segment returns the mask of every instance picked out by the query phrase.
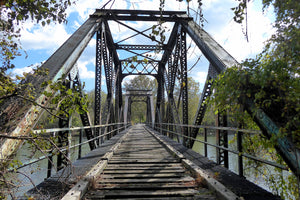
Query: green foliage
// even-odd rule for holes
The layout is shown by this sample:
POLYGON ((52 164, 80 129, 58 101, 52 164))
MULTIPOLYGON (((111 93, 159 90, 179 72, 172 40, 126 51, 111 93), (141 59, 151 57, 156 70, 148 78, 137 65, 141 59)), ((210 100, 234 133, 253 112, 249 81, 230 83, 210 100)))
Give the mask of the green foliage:
POLYGON ((67 7, 72 4, 70 0, 53 0, 49 1, 45 0, 40 0, 36 1, 28 0, 17 1, 11 0, 3 0, 0 4, 0 29, 1 33, 0 46, 0 61, 2 64, 0 67, 0 74, 3 74, 8 69, 14 68, 14 65, 10 63, 15 57, 20 55, 19 51, 21 47, 17 39, 20 37, 20 32, 22 23, 27 20, 31 20, 44 26, 52 22, 56 22, 60 23, 65 22, 66 14, 65 12, 67 7))
MULTIPOLYGON (((0 29, 1 33, 0 46, 0 60, 1 64, 0 69, 0 105, 6 102, 10 98, 20 98, 36 105, 35 100, 35 96, 38 89, 30 81, 33 77, 46 76, 48 72, 37 67, 38 68, 33 69, 33 73, 24 73, 23 76, 17 76, 14 78, 7 74, 7 70, 12 69, 16 67, 10 62, 16 57, 21 55, 20 50, 22 49, 18 41, 20 36, 20 31, 24 22, 30 20, 34 22, 39 23, 43 26, 52 22, 56 22, 60 23, 65 22, 66 13, 65 12, 66 8, 71 4, 71 0, 53 0, 49 1, 43 0, 36 1, 28 0, 23 1, 3 0, 0 3, 0 29)), ((1 107, 5 109, 5 105, 1 107)))
MULTIPOLYGON (((88 106, 88 96, 86 95, 82 95, 80 91, 81 91, 81 89, 75 88, 71 89, 67 87, 70 83, 70 81, 65 78, 65 76, 61 77, 57 81, 53 83, 49 80, 45 85, 49 84, 49 86, 51 90, 51 92, 44 91, 43 94, 48 97, 55 95, 51 100, 49 109, 54 111, 52 117, 53 121, 58 116, 65 118, 70 117, 75 111, 80 114, 87 112, 88 106)), ((82 87, 80 86, 75 86, 78 87, 82 87)))
POLYGON ((147 90, 153 90, 155 87, 155 82, 153 80, 146 76, 142 75, 138 76, 136 76, 132 79, 129 81, 124 83, 124 87, 123 90, 126 91, 128 89, 147 90))
MULTIPOLYGON (((235 66, 226 70, 223 74, 220 75, 215 85, 216 92, 212 97, 212 103, 215 103, 217 111, 228 110, 236 116, 237 120, 247 125, 251 123, 249 116, 240 111, 244 97, 254 100, 256 107, 264 110, 280 128, 281 134, 289 136, 298 147, 300 147, 300 127, 299 123, 300 119, 300 106, 299 102, 300 96, 300 86, 299 65, 290 65, 291 62, 296 63, 300 60, 286 60, 286 57, 282 58, 277 56, 273 51, 260 54, 257 59, 247 60, 240 66, 235 66)), ((291 180, 295 182, 286 182, 280 173, 274 175, 270 175, 263 165, 253 161, 249 161, 247 165, 258 170, 257 172, 262 173, 268 183, 273 190, 283 197, 287 197, 291 191, 297 190, 297 187, 288 187, 285 185, 296 186, 294 175, 285 175, 291 180)), ((282 162, 280 157, 274 150, 274 145, 276 145, 276 137, 269 140, 249 136, 244 139, 247 153, 269 159, 273 157, 274 161, 282 162)))
MULTIPOLYGON (((212 102, 216 107, 216 111, 231 111, 243 125, 248 125, 251 120, 248 115, 241 111, 243 107, 243 100, 248 97, 255 102, 255 106, 262 109, 280 128, 281 135, 288 136, 300 149, 300 101, 300 67, 300 33, 299 29, 300 15, 300 4, 295 1, 263 0, 264 9, 271 5, 275 8, 276 20, 274 25, 276 32, 270 39, 267 44, 264 51, 258 55, 256 59, 247 59, 239 66, 233 66, 220 75, 214 87, 216 91, 212 97, 212 102)), ((285 174, 275 168, 276 173, 270 173, 268 169, 263 165, 253 161, 249 161, 248 166, 255 169, 259 176, 263 176, 272 190, 283 198, 290 199, 292 193, 294 199, 299 197, 297 182, 295 177, 291 174, 285 174)), ((245 149, 247 153, 276 161, 282 164, 282 159, 274 150, 274 145, 276 145, 276 138, 272 137, 270 141, 261 136, 244 136, 245 149)), ((238 7, 234 8, 235 16, 234 20, 239 23, 243 22, 248 0, 240 0, 238 7)))
MULTIPOLYGON (((188 77, 188 120, 189 124, 193 124, 194 120, 194 117, 197 111, 200 95, 201 94, 200 89, 200 84, 193 79, 192 77, 188 77)), ((180 83, 179 83, 175 85, 174 92, 174 98, 177 99, 181 96, 181 88, 182 88, 180 83)), ((178 109, 180 117, 182 114, 182 107, 179 105, 178 109)), ((181 102, 180 100, 179 104, 181 102)))
POLYGON ((16 76, 15 79, 3 73, 0 73, 0 104, 4 102, 9 98, 14 96, 17 97, 22 98, 25 100, 30 101, 34 101, 36 93, 34 85, 32 83, 27 81, 33 77, 42 76, 46 76, 48 73, 48 71, 37 67, 35 67, 31 73, 23 73, 23 76, 16 76))

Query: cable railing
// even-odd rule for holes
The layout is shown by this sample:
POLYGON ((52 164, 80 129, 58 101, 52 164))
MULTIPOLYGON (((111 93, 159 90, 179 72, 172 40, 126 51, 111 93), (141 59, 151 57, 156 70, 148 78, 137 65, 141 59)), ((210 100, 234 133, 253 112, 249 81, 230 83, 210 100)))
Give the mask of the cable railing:
POLYGON ((32 130, 32 133, 36 135, 42 135, 44 138, 55 137, 58 132, 69 131, 68 140, 72 140, 70 138, 79 132, 79 140, 78 144, 71 145, 71 142, 68 143, 68 145, 60 148, 55 148, 55 152, 48 153, 44 153, 44 155, 34 159, 28 161, 17 167, 8 169, 8 173, 9 172, 15 171, 43 160, 48 159, 48 163, 47 178, 51 176, 52 167, 55 167, 52 158, 55 154, 60 153, 64 153, 64 156, 68 159, 70 159, 68 153, 71 149, 78 147, 78 154, 77 159, 81 158, 82 154, 82 146, 91 142, 99 140, 101 141, 98 146, 99 147, 105 140, 108 140, 115 135, 124 130, 130 126, 130 124, 120 123, 111 123, 113 124, 100 125, 80 127, 62 128, 43 129, 39 130, 32 130), (94 134, 97 128, 103 129, 103 134, 96 136, 89 140, 82 141, 84 129, 93 129, 94 134), (104 128, 105 129, 109 130, 104 132, 104 128))
POLYGON ((261 132, 262 131, 245 129, 230 127, 222 127, 206 126, 200 125, 202 126, 188 125, 179 124, 165 123, 155 123, 154 129, 162 134, 172 138, 173 139, 176 134, 177 138, 177 142, 181 143, 182 142, 184 138, 188 140, 191 140, 204 144, 203 150, 204 152, 204 156, 208 158, 208 146, 214 147, 214 148, 223 150, 237 155, 238 157, 238 173, 240 176, 244 176, 243 171, 243 157, 256 161, 275 167, 284 170, 288 170, 288 167, 285 166, 272 161, 271 161, 251 155, 246 153, 242 151, 242 136, 244 133, 253 134, 260 134, 261 132), (236 142, 237 150, 231 149, 227 147, 221 146, 214 144, 208 142, 207 140, 208 130, 213 130, 214 133, 217 130, 230 131, 234 132, 238 135, 237 136, 236 142), (166 129, 165 127, 174 127, 174 126, 193 128, 198 128, 202 129, 204 138, 204 141, 199 139, 184 135, 181 133, 176 132, 173 130, 166 129), (178 139, 179 138, 181 138, 181 141, 178 139))

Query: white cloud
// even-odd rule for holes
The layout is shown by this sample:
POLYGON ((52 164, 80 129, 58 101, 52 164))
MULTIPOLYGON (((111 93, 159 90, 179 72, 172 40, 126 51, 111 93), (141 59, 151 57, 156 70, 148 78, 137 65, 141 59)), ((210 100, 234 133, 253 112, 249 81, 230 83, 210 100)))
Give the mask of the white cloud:
POLYGON ((90 61, 80 61, 80 60, 77 62, 80 76, 81 79, 91 79, 95 78, 95 72, 93 71, 89 71, 87 65, 90 63, 94 64, 90 61))
POLYGON ((12 74, 14 75, 23 76, 23 73, 28 73, 33 71, 32 67, 25 67, 21 68, 17 68, 13 69, 12 74))
MULTIPOLYGON (((246 25, 241 26, 241 25, 236 23, 232 20, 233 12, 228 8, 213 7, 210 9, 217 9, 219 16, 222 16, 224 18, 217 18, 218 20, 212 18, 206 19, 211 23, 217 23, 214 25, 208 24, 209 32, 215 40, 219 42, 221 46, 231 54, 235 58, 240 61, 250 56, 256 55, 261 52, 264 46, 264 42, 269 38, 274 31, 271 24, 271 21, 268 16, 262 15, 264 14, 251 3, 248 3, 248 34, 249 42, 247 42, 244 34, 246 25)), ((236 5, 235 4, 231 4, 230 8, 236 5)), ((215 1, 216 4, 220 2, 215 1)), ((206 29, 206 27, 203 28, 206 29)))
POLYGON ((195 81, 199 82, 201 85, 204 85, 206 81, 207 73, 208 72, 199 71, 201 72, 197 72, 192 74, 191 75, 195 81))
POLYGON ((80 18, 84 20, 86 20, 89 16, 91 14, 95 11, 95 9, 99 7, 100 5, 99 0, 91 0, 87 1, 83 0, 78 0, 80 1, 76 1, 67 11, 68 15, 69 15, 74 12, 78 14, 79 14, 80 18))
POLYGON ((28 66, 20 68, 14 68, 11 73, 12 76, 17 76, 15 75, 22 76, 23 76, 25 72, 26 73, 32 73, 33 71, 33 69, 35 69, 40 66, 41 66, 42 63, 35 63, 35 64, 28 66))
POLYGON ((35 26, 29 23, 26 24, 26 29, 23 29, 21 33, 22 37, 21 38, 21 43, 24 49, 27 50, 40 50, 45 49, 49 51, 50 52, 52 52, 58 48, 69 36, 66 31, 64 25, 60 24, 53 24, 43 27, 40 25, 35 25, 35 26))
MULTIPOLYGON (((108 0, 101 0, 103 1, 95 0, 88 0, 90 1, 82 0, 78 0, 77 2, 70 7, 67 11, 68 15, 69 15, 74 12, 79 14, 81 20, 86 21, 84 20, 88 19, 89 15, 94 13, 97 8, 99 9, 102 8, 107 1, 108 0)), ((129 4, 125 1, 122 1, 118 0, 114 2, 114 4, 109 3, 105 8, 106 9, 126 9, 128 5, 126 4, 129 4)))
MULTIPOLYGON (((204 28, 206 30, 234 57, 239 61, 251 55, 259 53, 262 49, 264 45, 263 43, 271 34, 274 31, 270 25, 271 21, 268 16, 264 16, 260 10, 252 4, 249 4, 248 13, 248 17, 249 43, 247 43, 242 31, 241 26, 232 21, 233 13, 230 8, 236 6, 238 2, 234 0, 203 0, 203 6, 204 16, 208 22, 204 28)), ((100 8, 106 1, 92 0, 88 1, 82 0, 78 0, 75 5, 72 5, 67 11, 68 16, 72 16, 72 20, 68 25, 60 24, 52 24, 44 27, 28 22, 24 23, 21 41, 25 50, 37 50, 41 51, 46 50, 46 53, 52 53, 70 36, 66 28, 74 27, 74 31, 94 12, 96 8, 100 8)), ((95 75, 94 69, 87 68, 95 63, 95 39, 92 39, 80 58, 78 62, 81 78, 86 79, 92 79, 95 75)), ((159 0, 147 1, 143 0, 125 1, 118 1, 113 4, 112 9, 125 9, 129 8, 133 9, 158 10, 160 1, 159 0)), ((120 24, 113 22, 109 22, 110 29, 116 42, 136 32, 129 30, 120 24)), ((203 85, 206 78, 206 72, 198 72, 205 70, 199 62, 191 75, 203 85)), ((166 0, 165 10, 186 10, 186 5, 185 1, 180 2, 175 0, 171 2, 166 0)), ((127 24, 137 29, 142 30, 150 27, 148 22, 128 22, 127 24)), ((197 49, 192 55, 188 55, 188 60, 189 64, 193 64, 201 54, 197 49)), ((141 36, 128 40, 128 42, 139 44, 144 41, 148 42, 146 38, 141 39, 141 36)), ((28 68, 15 69, 14 73, 19 74, 30 69, 28 68)), ((197 1, 193 1, 189 4, 192 9, 197 10, 197 1)), ((105 8, 110 10, 110 4, 105 8)), ((167 24, 168 28, 171 25, 167 24)))

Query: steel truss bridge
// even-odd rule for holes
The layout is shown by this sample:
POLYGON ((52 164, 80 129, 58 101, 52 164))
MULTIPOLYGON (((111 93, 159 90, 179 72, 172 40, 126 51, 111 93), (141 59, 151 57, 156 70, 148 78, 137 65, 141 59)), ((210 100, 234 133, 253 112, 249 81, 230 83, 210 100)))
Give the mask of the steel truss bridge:
MULTIPOLYGON (((48 105, 52 98, 44 95, 42 91, 53 92, 49 86, 40 87, 44 81, 56 81, 65 76, 67 88, 81 92, 81 84, 76 62, 92 38, 96 35, 95 84, 95 94, 94 123, 90 122, 89 113, 80 114, 84 128, 72 129, 84 130, 90 149, 94 151, 114 135, 128 129, 131 113, 131 104, 135 101, 145 102, 147 106, 147 125, 163 135, 174 137, 186 148, 192 148, 201 127, 206 131, 208 127, 201 126, 206 109, 205 101, 212 93, 211 87, 216 76, 228 68, 239 63, 190 17, 185 12, 173 11, 117 10, 97 10, 89 18, 40 68, 50 71, 47 76, 29 77, 27 81, 35 85, 36 97, 36 105, 17 98, 13 98, 1 105, 0 124, 3 132, 12 137, 27 135, 35 125, 43 112, 43 106, 48 105), (209 67, 205 85, 200 100, 193 124, 188 126, 188 71, 187 48, 187 37, 191 38, 209 62, 209 67), (158 85, 155 102, 151 91, 128 91, 123 95, 122 90, 122 82, 128 75, 150 75, 156 79, 158 85), (163 26, 166 22, 172 31, 167 35, 165 41, 150 33, 158 27, 163 26), (130 31, 131 35, 125 38, 114 38, 115 33, 110 32, 113 25, 124 28, 130 31), (181 84, 181 93, 180 98, 182 114, 179 117, 179 109, 175 102, 174 91, 176 81, 181 84), (107 95, 105 101, 105 105, 101 108, 101 88, 103 70, 104 70, 107 95), (149 24, 149 28, 142 30, 138 28, 140 23, 149 24)), ((209 127, 216 130, 217 146, 217 163, 228 169, 228 152, 234 152, 228 148, 228 132, 226 114, 218 114, 217 127, 209 127)), ((246 99, 244 107, 254 118, 262 133, 268 137, 279 134, 279 128, 273 121, 271 116, 267 116, 263 110, 255 107, 252 99, 246 99)), ((286 137, 280 137, 276 148, 295 175, 299 178, 300 172, 300 159, 299 149, 286 137)), ((22 141, 8 138, 2 140, 0 159, 5 160, 16 151, 22 141)), ((70 131, 69 124, 69 119, 59 119, 58 130, 60 138, 59 147, 63 148, 69 145, 68 136, 70 131)), ((243 177, 242 157, 252 157, 242 153, 241 140, 241 135, 243 131, 239 131, 238 140, 238 151, 240 168, 239 173, 243 177)), ((62 169, 68 164, 62 152, 57 158, 57 169, 62 169)), ((129 129, 136 133, 139 128, 129 129)), ((207 141, 201 141, 207 146, 207 141)), ((286 168, 283 166, 277 165, 277 167, 286 168)))

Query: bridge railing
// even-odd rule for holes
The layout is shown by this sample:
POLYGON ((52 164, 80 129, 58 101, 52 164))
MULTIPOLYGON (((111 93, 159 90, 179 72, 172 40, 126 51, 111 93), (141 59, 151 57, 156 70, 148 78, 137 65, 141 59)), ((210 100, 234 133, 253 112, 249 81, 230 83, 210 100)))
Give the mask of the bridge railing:
MULTIPOLYGON (((221 150, 229 152, 238 155, 238 173, 240 176, 244 176, 244 168, 243 157, 275 167, 284 170, 288 170, 288 167, 285 166, 272 161, 271 161, 251 155, 247 153, 243 152, 242 143, 243 134, 247 133, 250 134, 260 134, 262 131, 242 129, 231 127, 223 127, 205 126, 185 125, 181 124, 163 123, 155 123, 154 129, 162 134, 174 139, 174 135, 177 142, 182 143, 184 139, 189 140, 194 140, 196 145, 196 141, 203 144, 204 157, 208 157, 208 146, 214 147, 217 150, 221 149, 221 150), (236 134, 237 136, 236 142, 237 150, 215 144, 209 143, 207 139, 208 133, 214 135, 217 130, 224 131, 230 131, 236 134), (194 128, 199 128, 198 136, 203 134, 203 140, 184 135, 175 131, 176 129, 171 130, 173 126, 188 127, 189 129, 194 128)), ((149 124, 150 127, 153 124, 149 124)))
POLYGON ((60 148, 59 149, 56 145, 55 152, 47 153, 43 153, 43 156, 36 158, 30 160, 15 168, 8 169, 8 171, 15 171, 43 160, 48 159, 47 178, 51 176, 52 168, 55 167, 55 163, 53 162, 53 158, 56 154, 61 153, 67 160, 71 161, 70 154, 71 149, 76 154, 75 150, 78 146, 77 157, 73 157, 74 160, 81 158, 82 154, 82 146, 87 144, 91 142, 95 142, 98 144, 98 148, 105 140, 109 140, 112 137, 125 129, 130 126, 130 124, 120 123, 113 123, 111 124, 81 127, 61 128, 44 129, 38 130, 33 130, 32 133, 36 135, 40 135, 45 139, 56 136, 58 132, 65 131, 69 131, 68 140, 69 140, 68 145, 60 148), (89 140, 83 141, 83 134, 85 129, 92 129, 95 134, 95 129, 101 129, 107 131, 89 140), (77 145, 75 139, 75 144, 71 142, 72 138, 79 133, 79 139, 77 145), (100 141, 99 143, 96 141, 100 141))

